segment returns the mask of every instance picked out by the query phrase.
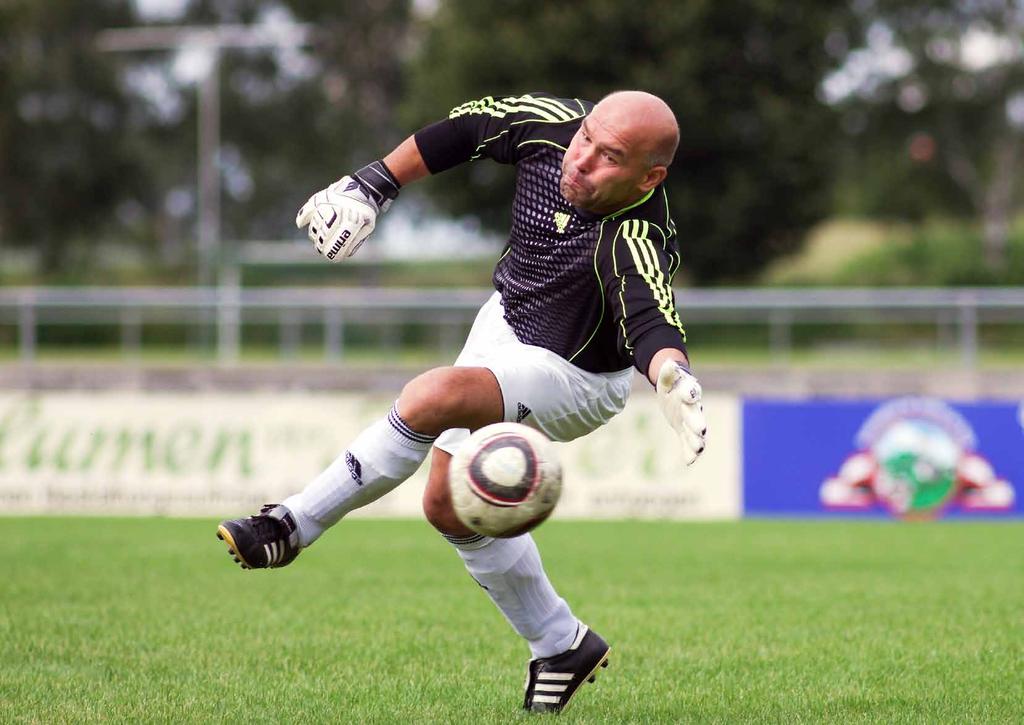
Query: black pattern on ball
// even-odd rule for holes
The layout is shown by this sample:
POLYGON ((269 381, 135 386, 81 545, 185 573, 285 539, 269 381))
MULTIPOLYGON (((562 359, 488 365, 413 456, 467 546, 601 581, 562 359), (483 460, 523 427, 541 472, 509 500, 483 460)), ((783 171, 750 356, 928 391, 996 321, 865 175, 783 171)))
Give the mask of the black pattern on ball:
POLYGON ((496 506, 516 506, 527 500, 537 487, 540 476, 536 453, 528 441, 517 435, 504 434, 495 437, 480 446, 468 466, 468 475, 472 492, 482 499, 496 506), (484 464, 493 453, 508 447, 519 449, 522 453, 525 463, 524 471, 519 480, 512 485, 504 485, 490 480, 484 473, 484 464))

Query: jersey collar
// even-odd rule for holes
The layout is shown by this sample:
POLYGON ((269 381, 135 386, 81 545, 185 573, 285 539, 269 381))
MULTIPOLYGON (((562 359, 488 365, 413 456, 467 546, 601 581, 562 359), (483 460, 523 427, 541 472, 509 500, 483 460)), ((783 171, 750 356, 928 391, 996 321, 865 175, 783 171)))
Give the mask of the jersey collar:
POLYGON ((655 191, 659 187, 654 187, 638 200, 627 206, 617 211, 603 217, 604 220, 611 220, 631 209, 641 205, 651 198, 655 191))

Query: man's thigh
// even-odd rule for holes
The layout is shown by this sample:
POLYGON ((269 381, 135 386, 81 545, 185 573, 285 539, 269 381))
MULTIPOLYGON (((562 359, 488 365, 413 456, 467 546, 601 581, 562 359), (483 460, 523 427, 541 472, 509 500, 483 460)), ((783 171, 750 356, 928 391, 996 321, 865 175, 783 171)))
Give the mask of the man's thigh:
MULTIPOLYGON (((628 397, 632 378, 632 371, 610 375, 598 375, 583 371, 547 350, 517 343, 493 350, 490 354, 477 357, 472 362, 475 366, 490 369, 498 383, 504 406, 504 421, 519 422, 538 429, 554 441, 569 441, 584 435, 603 425, 622 410, 628 397)), ((468 429, 453 429, 442 434, 435 446, 453 453, 469 433, 468 429)))

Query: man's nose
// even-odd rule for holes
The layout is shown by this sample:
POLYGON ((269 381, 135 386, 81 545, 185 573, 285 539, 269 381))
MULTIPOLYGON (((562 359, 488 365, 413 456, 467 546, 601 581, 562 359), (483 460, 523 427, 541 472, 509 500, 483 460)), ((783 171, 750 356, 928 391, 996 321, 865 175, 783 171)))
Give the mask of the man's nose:
POLYGON ((592 166, 594 155, 586 150, 581 149, 577 155, 576 164, 577 174, 587 174, 592 166))

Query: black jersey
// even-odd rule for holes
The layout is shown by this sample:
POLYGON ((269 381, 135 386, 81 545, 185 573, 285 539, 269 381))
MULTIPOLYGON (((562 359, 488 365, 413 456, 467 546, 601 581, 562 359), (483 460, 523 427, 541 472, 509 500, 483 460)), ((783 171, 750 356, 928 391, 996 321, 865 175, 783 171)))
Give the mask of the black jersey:
POLYGON ((521 342, 549 349, 584 370, 602 373, 622 370, 634 365, 646 376, 651 357, 665 346, 685 350, 685 333, 676 311, 670 282, 680 262, 675 226, 670 217, 665 189, 661 184, 631 206, 602 217, 572 206, 560 193, 561 163, 570 141, 594 104, 585 101, 561 99, 540 92, 516 97, 485 98, 455 107, 446 119, 420 130, 414 138, 430 173, 438 173, 465 161, 487 158, 517 166, 509 241, 494 271, 493 282, 503 301, 505 318, 521 342))

